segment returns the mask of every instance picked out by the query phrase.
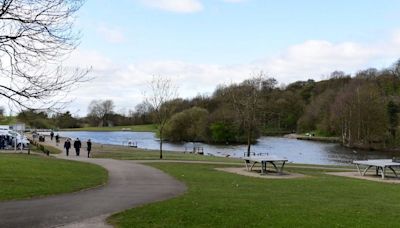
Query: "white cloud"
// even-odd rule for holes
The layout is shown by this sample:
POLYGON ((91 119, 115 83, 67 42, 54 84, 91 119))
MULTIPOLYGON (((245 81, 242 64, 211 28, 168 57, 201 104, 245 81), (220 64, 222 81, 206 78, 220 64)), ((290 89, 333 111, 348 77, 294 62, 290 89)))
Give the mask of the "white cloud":
POLYGON ((107 71, 116 67, 117 65, 110 59, 100 53, 96 51, 90 50, 82 50, 78 49, 71 53, 71 54, 65 63, 65 65, 69 66, 73 66, 83 68, 87 68, 92 67, 95 72, 100 72, 107 71))
POLYGON ((289 83, 299 80, 306 80, 310 78, 317 80, 335 70, 341 70, 350 73, 369 67, 387 67, 400 57, 400 33, 396 32, 383 42, 366 44, 351 42, 334 43, 322 40, 309 40, 299 44, 288 47, 276 56, 272 56, 249 63, 234 65, 202 64, 175 60, 166 60, 139 62, 133 62, 129 64, 120 64, 94 51, 77 51, 72 57, 68 64, 82 66, 93 66, 92 76, 96 78, 83 86, 70 95, 76 98, 72 108, 79 109, 80 115, 85 115, 88 104, 94 99, 112 99, 118 108, 131 109, 143 100, 143 93, 146 89, 153 75, 159 75, 172 78, 179 87, 179 93, 181 97, 190 97, 206 93, 212 93, 218 84, 225 84, 233 82, 240 82, 250 77, 251 73, 260 70, 266 71, 269 76, 274 77, 281 83, 289 83))
POLYGON ((113 43, 121 43, 125 41, 126 39, 123 33, 120 29, 111 27, 105 25, 101 25, 97 28, 97 32, 108 42, 113 43))
POLYGON ((380 52, 379 48, 373 46, 369 47, 355 43, 349 42, 338 43, 336 44, 326 41, 318 40, 311 40, 300 44, 292 46, 277 56, 271 57, 265 60, 264 63, 265 68, 272 72, 283 82, 290 82, 296 80, 304 80, 309 78, 313 78, 328 74, 335 70, 341 70, 351 72, 356 69, 360 69, 373 58, 381 53, 380 52))
POLYGON ((203 6, 201 2, 198 0, 139 0, 145 5, 151 7, 156 8, 167 11, 182 13, 190 13, 197 12, 203 10, 203 6))
POLYGON ((400 33, 395 33, 383 43, 371 43, 367 44, 351 42, 333 43, 322 40, 310 40, 297 45, 290 46, 278 55, 256 62, 275 75, 279 81, 287 83, 297 80, 304 80, 313 78, 318 80, 336 70, 341 70, 350 73, 354 73, 359 70, 370 67, 377 67, 375 68, 387 67, 400 57, 400 33))

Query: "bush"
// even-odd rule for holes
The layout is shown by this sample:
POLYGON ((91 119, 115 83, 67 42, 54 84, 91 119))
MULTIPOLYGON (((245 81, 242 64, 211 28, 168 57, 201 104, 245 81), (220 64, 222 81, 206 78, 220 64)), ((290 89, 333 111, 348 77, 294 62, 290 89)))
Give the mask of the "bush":
POLYGON ((220 122, 215 122, 217 123, 214 123, 210 126, 211 134, 212 141, 215 143, 224 143, 235 142, 237 141, 235 137, 235 136, 237 133, 234 127, 234 126, 220 122))
POLYGON ((185 141, 206 141, 207 137, 207 126, 208 112, 206 109, 195 107, 188 109, 174 115, 172 117, 165 126, 164 137, 170 141, 176 142, 185 141))

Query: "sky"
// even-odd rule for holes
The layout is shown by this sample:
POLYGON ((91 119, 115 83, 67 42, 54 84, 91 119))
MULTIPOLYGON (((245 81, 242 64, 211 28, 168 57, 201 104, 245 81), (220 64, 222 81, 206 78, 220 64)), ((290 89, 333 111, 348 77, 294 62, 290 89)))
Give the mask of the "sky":
POLYGON ((82 116, 86 115, 89 102, 95 99, 112 99, 115 104, 115 111, 125 114, 143 100, 153 76, 160 76, 172 79, 177 86, 179 97, 188 98, 198 95, 211 95, 217 85, 243 81, 257 72, 262 71, 274 78, 282 85, 306 79, 322 80, 327 78, 332 71, 339 70, 354 74, 358 70, 373 67, 379 69, 391 66, 400 56, 400 1, 396 0, 375 1, 377 0, 329 1, 307 0, 300 1, 288 0, 122 0, 115 1, 102 0, 88 0, 77 14, 75 29, 80 31, 82 36, 79 46, 66 61, 65 65, 84 67, 93 67, 90 76, 94 79, 81 85, 69 94, 70 103, 67 108, 75 115, 82 116))

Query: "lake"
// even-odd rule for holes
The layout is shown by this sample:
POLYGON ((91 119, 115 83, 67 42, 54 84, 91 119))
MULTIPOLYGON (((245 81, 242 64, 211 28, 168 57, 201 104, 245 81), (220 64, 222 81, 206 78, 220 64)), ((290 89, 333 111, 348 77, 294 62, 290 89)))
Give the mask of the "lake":
MULTIPOLYGON (((252 152, 259 153, 265 153, 277 155, 285 157, 291 162, 310 164, 333 164, 338 165, 349 164, 352 160, 359 159, 376 159, 391 158, 400 155, 392 152, 370 151, 348 149, 334 143, 327 143, 301 140, 278 137, 261 137, 256 144, 252 145, 252 152)), ((159 149, 159 142, 154 133, 148 132, 100 132, 78 131, 63 131, 58 133, 63 137, 78 138, 84 141, 90 138, 93 142, 103 144, 122 145, 126 145, 129 140, 135 142, 139 148, 152 149, 159 149)), ((194 146, 199 147, 203 147, 205 155, 216 156, 242 157, 247 149, 246 145, 213 145, 201 143, 180 143, 180 144, 164 142, 163 147, 164 150, 179 151, 192 151, 194 146)))

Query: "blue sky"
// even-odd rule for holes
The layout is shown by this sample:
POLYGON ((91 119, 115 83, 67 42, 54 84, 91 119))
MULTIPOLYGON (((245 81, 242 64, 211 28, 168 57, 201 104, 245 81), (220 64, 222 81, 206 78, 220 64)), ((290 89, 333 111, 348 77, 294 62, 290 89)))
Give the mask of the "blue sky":
POLYGON ((210 94, 218 84, 241 81, 249 77, 253 71, 263 70, 283 84, 310 78, 321 80, 334 70, 342 70, 351 73, 363 68, 370 67, 382 68, 388 66, 400 57, 400 1, 360 1, 327 1, 305 0, 301 1, 237 0, 121 0, 117 1, 95 0, 88 0, 78 13, 76 27, 82 31, 81 45, 71 57, 70 64, 93 67, 92 75, 96 78, 85 87, 85 91, 79 90, 70 95, 78 100, 70 106, 80 115, 85 115, 88 103, 93 99, 113 99, 121 111, 133 109, 136 104, 142 101, 146 83, 154 74, 172 78, 179 86, 179 92, 182 97, 190 97, 199 94, 210 94))

